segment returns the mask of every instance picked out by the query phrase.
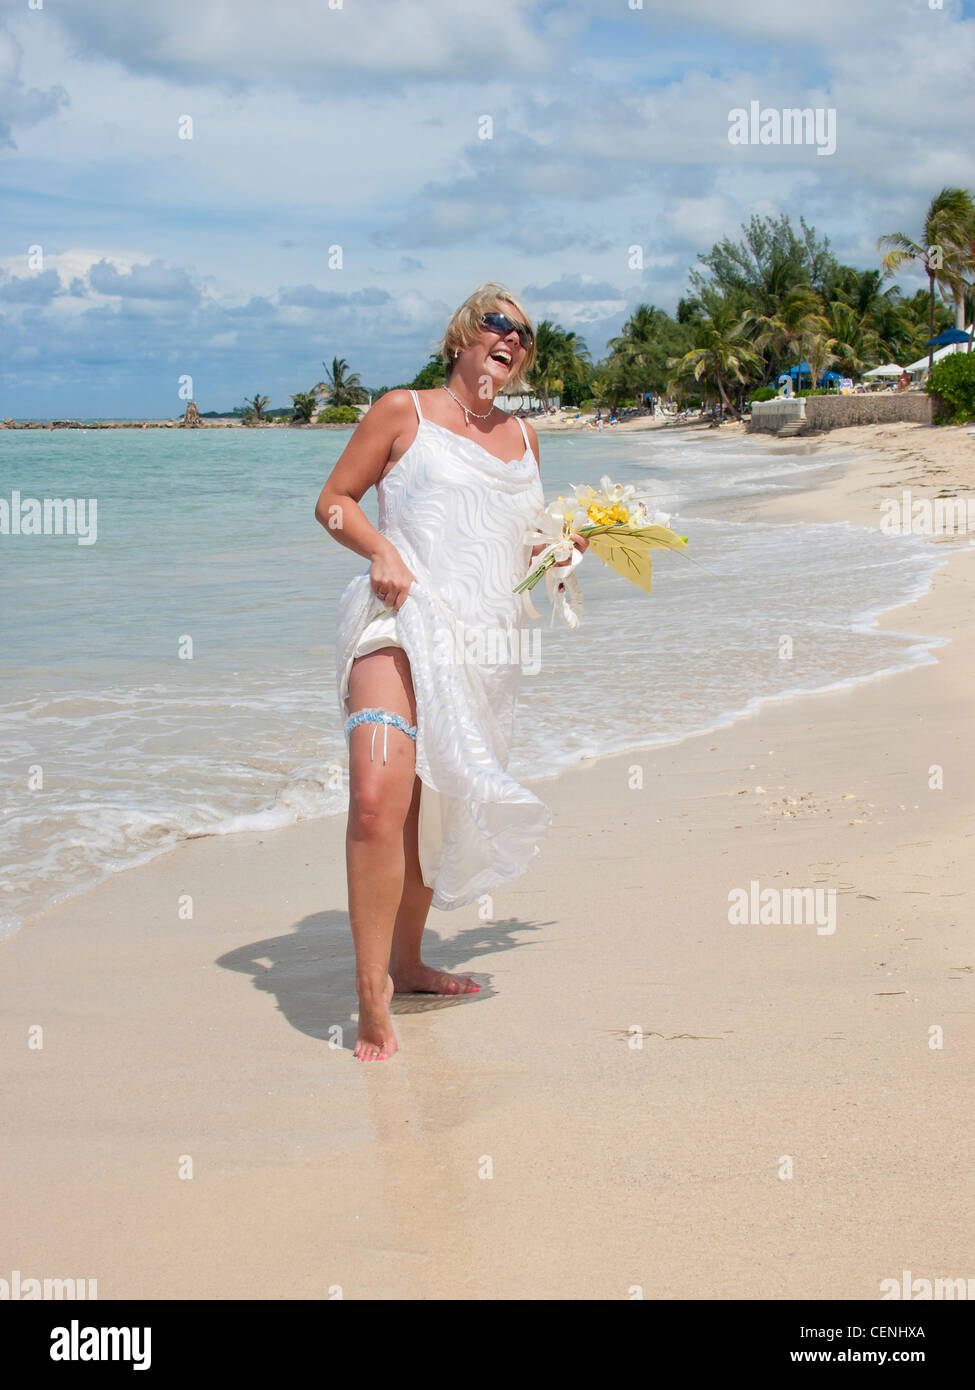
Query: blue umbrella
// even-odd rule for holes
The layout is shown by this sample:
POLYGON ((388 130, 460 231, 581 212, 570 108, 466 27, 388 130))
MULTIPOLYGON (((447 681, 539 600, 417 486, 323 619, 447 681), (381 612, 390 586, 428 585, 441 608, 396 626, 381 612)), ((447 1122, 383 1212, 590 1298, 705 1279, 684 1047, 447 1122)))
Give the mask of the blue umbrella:
POLYGON ((925 347, 938 347, 969 342, 969 332, 953 327, 943 332, 926 343, 925 347))
MULTIPOLYGON (((841 379, 840 374, 830 370, 826 370, 819 377, 819 381, 837 381, 841 379)), ((796 378, 800 368, 793 366, 786 372, 781 373, 777 380, 780 383, 788 377, 796 378)), ((801 372, 803 376, 812 377, 812 369, 809 363, 803 362, 801 365, 801 372)))

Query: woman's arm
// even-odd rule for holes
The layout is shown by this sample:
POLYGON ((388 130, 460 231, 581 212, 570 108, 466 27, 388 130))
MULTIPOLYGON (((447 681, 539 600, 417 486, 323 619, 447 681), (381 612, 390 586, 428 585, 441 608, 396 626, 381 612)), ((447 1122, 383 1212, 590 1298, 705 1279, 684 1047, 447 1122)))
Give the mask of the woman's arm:
POLYGON ((372 562, 370 577, 374 591, 385 594, 387 606, 399 609, 408 595, 410 585, 415 577, 402 560, 396 548, 371 524, 359 505, 361 497, 378 482, 390 458, 399 458, 405 450, 415 413, 409 392, 396 389, 382 396, 364 415, 323 487, 315 508, 316 519, 340 543, 372 562))

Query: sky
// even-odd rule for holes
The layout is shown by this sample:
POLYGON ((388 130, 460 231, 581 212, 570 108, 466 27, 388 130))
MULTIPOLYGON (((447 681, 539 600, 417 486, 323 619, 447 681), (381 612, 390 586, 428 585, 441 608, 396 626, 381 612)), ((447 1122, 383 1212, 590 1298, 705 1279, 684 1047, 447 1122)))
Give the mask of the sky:
MULTIPOLYGON (((698 256, 754 214, 804 216, 844 262, 878 267, 877 236, 895 230, 919 238, 924 209, 944 184, 975 188, 975 0, 819 0, 815 6, 755 0, 514 0, 164 0, 0 0, 0 418, 167 418, 183 413, 188 386, 201 410, 228 410, 259 391, 280 407, 324 378, 323 364, 343 357, 368 387, 410 380, 430 356, 452 310, 483 280, 507 284, 536 322, 547 317, 582 335, 596 360, 638 303, 674 310, 698 256), (835 114, 835 151, 820 153, 816 144, 731 143, 731 111, 805 107, 835 114)), ((902 273, 908 293, 922 281, 902 273)))

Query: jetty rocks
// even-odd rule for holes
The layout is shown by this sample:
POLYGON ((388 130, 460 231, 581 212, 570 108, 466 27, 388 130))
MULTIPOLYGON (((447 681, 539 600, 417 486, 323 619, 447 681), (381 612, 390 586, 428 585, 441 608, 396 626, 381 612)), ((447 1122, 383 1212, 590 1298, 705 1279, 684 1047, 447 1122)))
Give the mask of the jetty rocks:
POLYGON ((17 422, 8 418, 0 422, 0 429, 25 430, 50 430, 59 429, 102 430, 150 428, 176 428, 182 421, 105 421, 83 422, 72 420, 36 421, 17 422))

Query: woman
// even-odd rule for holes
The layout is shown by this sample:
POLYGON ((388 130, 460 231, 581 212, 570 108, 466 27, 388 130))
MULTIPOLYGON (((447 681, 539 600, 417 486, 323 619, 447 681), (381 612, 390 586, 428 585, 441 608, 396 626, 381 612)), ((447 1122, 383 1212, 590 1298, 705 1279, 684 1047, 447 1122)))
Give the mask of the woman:
POLYGON ((523 872, 551 821, 545 805, 506 774, 520 666, 521 601, 512 591, 537 551, 524 537, 543 505, 536 434, 493 404, 499 391, 520 388, 534 357, 534 334, 524 310, 502 286, 486 283, 455 312, 441 341, 447 384, 427 391, 388 391, 364 416, 322 490, 315 516, 337 540, 370 561, 370 571, 351 581, 340 599, 336 643, 338 693, 349 744, 350 800, 346 844, 350 922, 355 946, 359 1021, 356 1058, 384 1061, 398 1049, 389 1010, 393 992, 476 993, 472 979, 435 970, 421 961, 421 940, 430 905, 445 909, 461 906, 523 872), (371 525, 357 504, 373 484, 379 496, 378 530, 371 525))

